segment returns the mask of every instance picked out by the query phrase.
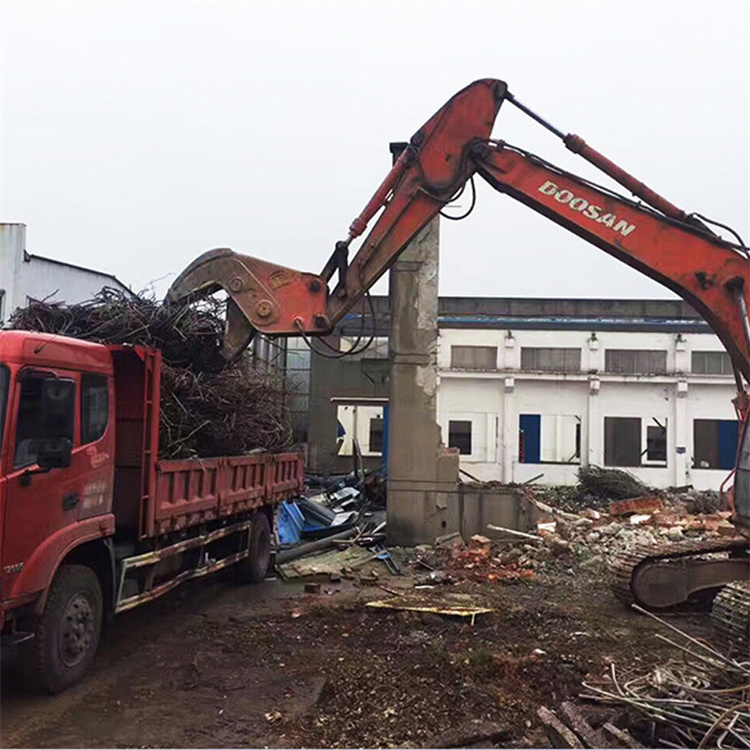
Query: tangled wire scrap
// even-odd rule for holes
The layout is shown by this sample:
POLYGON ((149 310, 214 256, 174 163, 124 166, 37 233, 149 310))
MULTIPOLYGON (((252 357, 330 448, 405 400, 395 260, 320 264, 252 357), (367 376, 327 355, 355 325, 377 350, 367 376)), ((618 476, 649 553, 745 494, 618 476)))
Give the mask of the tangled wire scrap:
POLYGON ((626 706, 652 721, 652 746, 679 748, 750 748, 750 655, 746 654, 739 660, 726 656, 703 641, 693 638, 677 628, 634 605, 636 609, 650 616, 679 635, 685 643, 680 643, 660 634, 656 636, 681 651, 683 655, 644 673, 618 673, 613 663, 609 677, 599 683, 589 682, 583 685, 590 692, 580 696, 597 702, 626 706))
POLYGON ((187 306, 167 306, 145 296, 132 295, 106 287, 91 300, 70 306, 60 302, 34 301, 14 314, 9 323, 13 328, 65 335, 101 343, 141 345, 161 350, 163 357, 159 455, 161 459, 240 455, 259 448, 276 452, 289 446, 292 438, 289 408, 290 384, 276 371, 254 368, 243 358, 227 366, 220 353, 224 327, 223 302, 211 299, 187 306))

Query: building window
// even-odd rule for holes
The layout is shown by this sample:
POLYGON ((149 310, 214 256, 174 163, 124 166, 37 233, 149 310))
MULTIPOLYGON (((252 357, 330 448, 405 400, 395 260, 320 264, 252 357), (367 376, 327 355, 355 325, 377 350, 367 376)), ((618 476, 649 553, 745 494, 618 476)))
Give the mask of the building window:
POLYGON ((696 374, 733 375, 733 369, 730 356, 724 351, 693 351, 691 355, 691 371, 696 374))
POLYGON ((461 455, 471 455, 472 451, 472 421, 456 420, 458 421, 451 420, 449 423, 449 447, 458 448, 461 455))
POLYGON ((640 466, 641 448, 641 418, 605 417, 605 464, 609 466, 635 467, 640 466))
POLYGON ((643 465, 667 465, 667 420, 653 417, 643 430, 642 418, 618 417, 605 417, 605 464, 609 466, 635 467, 643 465))
POLYGON ((572 373, 581 371, 581 348, 543 348, 521 347, 521 369, 525 371, 563 372, 572 373))
POLYGON ((666 374, 666 358, 667 354, 665 350, 629 350, 607 349, 605 353, 605 370, 610 373, 633 374, 666 374))
POLYGON ((738 431, 738 422, 734 420, 722 420, 707 419, 693 421, 694 455, 693 464, 695 468, 731 470, 734 466, 737 451, 738 431))
POLYGON ((576 415, 555 415, 523 414, 519 417, 519 463, 580 463, 581 437, 581 418, 576 415))
POLYGON ((308 439, 310 402, 310 385, 311 351, 302 337, 294 337, 287 340, 286 355, 286 374, 290 397, 290 407, 294 440, 298 443, 306 443, 308 439))
POLYGON ((380 415, 370 419, 369 428, 369 453, 382 453, 383 449, 383 419, 380 415))
POLYGON ((497 347, 473 346, 451 346, 451 367, 455 369, 478 370, 493 370, 497 369, 497 347))
POLYGON ((666 424, 662 425, 657 422, 656 424, 647 426, 647 430, 646 441, 647 445, 646 450, 646 458, 647 462, 660 463, 666 463, 667 459, 667 435, 666 424))
POLYGON ((389 356, 389 341, 388 337, 374 337, 366 348, 362 349, 365 343, 367 343, 367 338, 347 336, 342 336, 339 343, 339 351, 346 352, 356 349, 355 353, 347 356, 355 360, 362 359, 378 359, 387 360, 389 356))

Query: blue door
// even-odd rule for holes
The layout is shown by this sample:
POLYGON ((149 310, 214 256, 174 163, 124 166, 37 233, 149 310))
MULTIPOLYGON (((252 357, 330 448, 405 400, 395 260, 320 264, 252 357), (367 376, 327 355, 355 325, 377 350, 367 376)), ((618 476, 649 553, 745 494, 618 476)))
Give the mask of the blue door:
POLYGON ((541 415, 519 415, 520 443, 520 463, 540 463, 540 449, 541 415))
POLYGON ((720 420, 718 423, 718 454, 719 468, 727 470, 734 468, 737 450, 738 432, 738 422, 734 420, 720 420))

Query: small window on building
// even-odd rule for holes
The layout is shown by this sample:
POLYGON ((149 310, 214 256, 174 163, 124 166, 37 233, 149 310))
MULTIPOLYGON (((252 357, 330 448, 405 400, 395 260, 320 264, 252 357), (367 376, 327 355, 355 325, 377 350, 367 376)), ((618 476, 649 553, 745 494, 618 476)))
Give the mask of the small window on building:
POLYGON ((691 371, 696 374, 704 374, 733 375, 733 369, 730 356, 724 351, 693 351, 691 357, 691 371))
POLYGON ((383 449, 383 418, 378 416, 370 419, 369 428, 369 453, 382 453, 383 449))
POLYGON ((480 370, 493 370, 497 369, 497 347, 473 346, 451 346, 451 367, 455 369, 480 370))
POLYGON ((103 376, 84 374, 81 381, 81 444, 84 445, 100 439, 105 432, 108 420, 108 387, 107 378, 103 376))
POLYGON ((449 423, 449 447, 458 448, 461 455, 471 455, 472 451, 472 425, 471 421, 451 420, 449 423))
POLYGON ((666 374, 666 362, 667 354, 665 350, 629 350, 607 349, 605 353, 605 368, 607 372, 625 374, 666 374))
POLYGON ((521 347, 521 369, 527 371, 560 372, 581 372, 581 348, 549 348, 521 347))
POLYGON ((693 421, 694 455, 694 468, 730 470, 734 467, 737 449, 738 433, 738 422, 734 420, 722 420, 707 419, 693 421))
POLYGON ((666 424, 658 424, 647 425, 647 434, 646 461, 651 462, 666 463, 667 459, 667 429, 666 424))
POLYGON ((641 465, 641 418, 605 417, 604 425, 605 429, 605 464, 609 466, 633 467, 641 465))
POLYGON ((73 442, 75 403, 75 381, 66 379, 57 379, 45 373, 29 373, 22 378, 17 420, 14 468, 20 468, 36 463, 40 441, 45 438, 53 437, 66 438, 73 442), (54 388, 45 387, 45 382, 54 380, 54 388))
POLYGON ((523 414, 519 417, 519 463, 580 463, 581 418, 576 415, 553 415, 523 414))

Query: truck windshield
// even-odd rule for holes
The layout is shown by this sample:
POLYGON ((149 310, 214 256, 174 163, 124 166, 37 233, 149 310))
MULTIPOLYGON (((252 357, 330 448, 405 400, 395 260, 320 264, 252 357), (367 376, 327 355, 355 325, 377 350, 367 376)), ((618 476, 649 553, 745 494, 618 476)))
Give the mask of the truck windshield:
POLYGON ((5 365, 0 365, 0 453, 3 444, 4 434, 5 419, 10 378, 8 369, 5 365))

